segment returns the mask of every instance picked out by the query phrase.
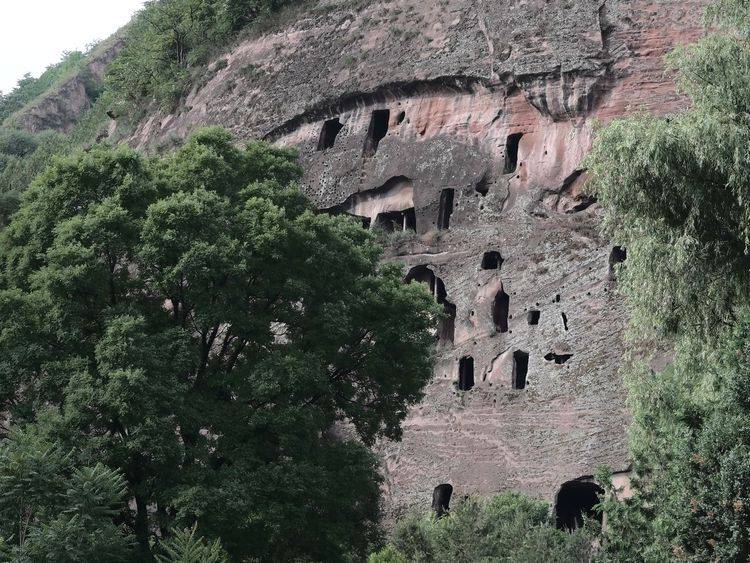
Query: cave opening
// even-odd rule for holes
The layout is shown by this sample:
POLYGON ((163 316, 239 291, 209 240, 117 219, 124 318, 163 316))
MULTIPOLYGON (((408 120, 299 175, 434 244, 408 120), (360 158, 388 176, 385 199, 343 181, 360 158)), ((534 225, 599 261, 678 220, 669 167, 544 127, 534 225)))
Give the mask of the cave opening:
POLYGON ((599 496, 604 494, 604 490, 595 483, 589 481, 575 480, 563 484, 558 493, 555 504, 555 516, 557 529, 572 531, 582 526, 585 517, 595 519, 600 523, 602 522, 602 513, 595 508, 599 503, 599 496))
POLYGON ((406 112, 404 111, 402 111, 398 114, 397 119, 397 124, 399 124, 399 125, 403 123, 406 117, 406 112))
POLYGON ((618 246, 614 246, 611 251, 609 256, 608 265, 608 278, 615 281, 616 277, 617 264, 624 263, 627 258, 627 251, 624 247, 618 246))
POLYGON ((438 230, 445 230, 449 229, 450 219, 453 212, 454 202, 454 190, 449 188, 442 190, 439 202, 438 225, 438 230))
POLYGON ((438 337, 439 341, 453 343, 455 331, 455 321, 457 309, 455 304, 451 303, 448 299, 447 291, 443 280, 436 276, 432 270, 426 265, 421 265, 411 268, 404 280, 406 284, 415 281, 426 284, 438 303, 443 306, 444 314, 440 322, 438 329, 438 337))
POLYGON ((506 151, 504 173, 507 174, 515 172, 518 165, 518 157, 520 141, 523 136, 523 133, 515 133, 507 136, 506 147, 506 151))
POLYGON ((377 215, 374 223, 374 227, 387 233, 412 231, 416 232, 416 216, 414 207, 409 209, 401 211, 384 212, 377 215))
POLYGON ((496 330, 501 333, 507 333, 509 328, 508 324, 509 312, 509 296, 502 288, 496 295, 492 307, 492 317, 496 330))
POLYGON ((455 322, 457 309, 456 305, 445 300, 443 304, 444 312, 444 317, 441 319, 439 329, 439 340, 443 342, 452 343, 454 342, 455 332, 455 322))
POLYGON ((385 137, 388 131, 390 118, 390 110, 373 110, 364 149, 364 156, 369 157, 374 156, 378 149, 380 141, 385 137))
POLYGON ((323 151, 334 147, 336 139, 338 135, 344 126, 338 117, 336 118, 325 121, 322 128, 317 150, 319 151, 323 151))
POLYGON ((568 323, 568 318, 566 314, 567 313, 562 312, 561 314, 561 318, 563 322, 564 330, 567 331, 569 330, 568 323))
POLYGON ((513 353, 512 388, 518 390, 525 389, 527 381, 528 368, 529 362, 529 353, 520 350, 513 353))
POLYGON ((453 487, 449 484, 442 484, 435 487, 433 492, 432 509, 437 515, 439 517, 446 515, 449 511, 451 497, 453 492, 453 487))
POLYGON ((485 174, 475 186, 475 191, 484 197, 488 194, 489 190, 489 177, 485 174))
POLYGON ((529 325, 534 326, 539 324, 540 318, 540 311, 538 310, 530 310, 527 315, 527 320, 529 325))
POLYGON ((503 264, 504 260, 499 251, 489 251, 484 253, 481 265, 481 269, 486 270, 499 270, 503 264))
POLYGON ((566 363, 571 357, 572 359, 573 354, 559 354, 551 352, 544 356, 545 361, 554 361, 554 363, 560 365, 566 363))
POLYGON ((474 359, 470 356, 465 356, 460 359, 459 364, 459 374, 458 389, 462 391, 467 391, 472 389, 475 383, 474 374, 474 359))

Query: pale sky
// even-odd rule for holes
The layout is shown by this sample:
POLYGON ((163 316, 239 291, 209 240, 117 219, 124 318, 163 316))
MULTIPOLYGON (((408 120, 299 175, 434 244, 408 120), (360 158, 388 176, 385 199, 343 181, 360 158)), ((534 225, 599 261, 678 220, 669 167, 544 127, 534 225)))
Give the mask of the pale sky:
POLYGON ((107 37, 130 20, 131 16, 143 5, 144 0, 0 0, 0 91, 9 92, 26 72, 38 77, 47 66, 59 61, 64 51, 84 50, 88 44, 107 37))

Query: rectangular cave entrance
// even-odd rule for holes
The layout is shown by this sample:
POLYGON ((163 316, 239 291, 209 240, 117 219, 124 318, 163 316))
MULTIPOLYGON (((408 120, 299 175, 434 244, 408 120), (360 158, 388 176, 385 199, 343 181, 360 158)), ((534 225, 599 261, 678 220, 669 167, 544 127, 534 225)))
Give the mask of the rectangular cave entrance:
POLYGON ((454 202, 454 190, 449 188, 442 190, 439 203, 438 224, 438 230, 445 230, 449 229, 450 219, 453 212, 454 202))
POLYGON ((414 207, 406 210, 400 211, 385 212, 378 214, 374 223, 373 227, 381 230, 387 233, 406 231, 412 231, 416 232, 416 216, 414 207))
POLYGON ((525 389, 527 381, 527 377, 529 360, 529 353, 522 351, 515 351, 513 355, 512 389, 525 389))
POLYGON ((535 326, 539 324, 540 318, 540 311, 538 310, 532 310, 528 312, 527 316, 528 324, 532 326, 535 326))
POLYGON ((323 124, 317 150, 322 151, 332 148, 340 131, 343 129, 343 124, 341 124, 339 117, 328 120, 323 124))
POLYGON ((373 111, 368 131, 363 154, 367 157, 374 156, 377 152, 380 141, 385 137, 388 131, 390 118, 390 110, 376 110, 373 111))
POLYGON ((509 328, 508 324, 509 314, 509 296, 501 289, 496 295, 492 307, 492 317, 496 330, 501 333, 507 333, 509 328))
POLYGON ((506 174, 512 173, 516 171, 518 164, 518 157, 520 140, 523 136, 523 133, 515 133, 508 136, 506 143, 506 154, 504 172, 506 174))
POLYGON ((459 366, 459 374, 458 389, 462 391, 467 391, 472 389, 475 383, 474 376, 474 359, 470 356, 465 356, 460 359, 459 366))

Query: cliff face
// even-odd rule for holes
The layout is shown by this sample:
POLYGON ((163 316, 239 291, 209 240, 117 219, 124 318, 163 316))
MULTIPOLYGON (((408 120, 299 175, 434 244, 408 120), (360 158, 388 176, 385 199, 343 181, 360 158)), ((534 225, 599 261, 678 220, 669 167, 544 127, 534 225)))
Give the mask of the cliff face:
POLYGON ((380 444, 386 479, 386 510, 394 516, 410 505, 428 506, 435 486, 451 483, 457 495, 516 489, 552 500, 563 482, 592 474, 600 464, 627 471, 625 394, 617 373, 624 354, 622 335, 626 318, 611 267, 627 255, 598 236, 599 207, 586 193, 581 162, 592 142, 592 124, 636 111, 663 113, 685 106, 664 69, 663 57, 676 44, 698 38, 703 0, 504 0, 376 1, 354 10, 351 1, 325 0, 316 14, 280 32, 241 43, 226 57, 228 64, 199 90, 191 93, 182 114, 153 116, 139 127, 132 141, 141 145, 172 136, 182 137, 198 125, 221 123, 242 139, 258 136, 300 149, 306 173, 304 189, 321 208, 358 217, 364 225, 391 231, 388 256, 405 264, 411 280, 428 284, 450 317, 440 329, 436 370, 424 401, 409 414, 402 442, 380 444))

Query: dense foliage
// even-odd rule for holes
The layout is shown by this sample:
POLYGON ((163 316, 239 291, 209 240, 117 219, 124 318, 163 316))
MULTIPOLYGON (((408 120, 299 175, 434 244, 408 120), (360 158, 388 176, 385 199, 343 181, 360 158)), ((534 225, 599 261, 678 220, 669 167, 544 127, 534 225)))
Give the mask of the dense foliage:
POLYGON ((202 66, 242 28, 274 12, 283 6, 295 3, 302 0, 155 0, 148 3, 129 26, 126 46, 109 69, 109 82, 119 100, 131 106, 143 106, 155 101, 169 110, 185 94, 191 79, 191 72, 200 69, 205 72, 202 66))
POLYGON ((637 478, 634 498, 622 503, 606 502, 609 526, 604 543, 604 558, 616 561, 650 560, 741 561, 750 557, 750 368, 750 278, 750 111, 750 6, 738 0, 720 0, 711 11, 716 31, 695 45, 679 49, 671 59, 679 74, 679 82, 694 103, 691 110, 662 119, 640 116, 614 123, 600 131, 589 164, 599 197, 607 209, 606 227, 610 235, 628 249, 628 261, 619 278, 632 312, 635 345, 652 338, 668 342, 674 349, 674 362, 659 374, 634 361, 628 371, 631 407, 636 418, 631 440, 637 478))
POLYGON ((534 500, 518 493, 508 492, 489 499, 467 498, 446 516, 439 519, 432 513, 422 515, 413 514, 398 522, 390 543, 386 548, 370 556, 369 563, 442 562, 470 563, 480 561, 524 563, 545 563, 551 561, 559 563, 584 563, 589 561, 592 549, 591 535, 587 527, 571 532, 556 529, 547 503, 534 500))
MULTIPOLYGON (((221 129, 208 129, 194 135, 175 154, 149 160, 126 148, 101 145, 55 161, 22 196, 21 206, 2 235, 0 288, 0 407, 22 431, 5 437, 4 448, 13 450, 24 433, 39 434, 83 472, 100 462, 126 479, 127 492, 114 521, 126 534, 135 536, 141 556, 148 557, 157 538, 194 526, 210 547, 217 538, 232 558, 341 560, 346 554, 363 554, 379 536, 377 462, 366 446, 379 437, 398 438, 407 406, 419 400, 430 371, 436 305, 420 284, 404 285, 399 267, 379 264, 380 250, 368 232, 348 220, 315 213, 296 185, 300 172, 293 152, 254 142, 239 150, 221 129), (357 439, 346 440, 331 429, 344 421, 357 439)), ((42 527, 64 508, 51 509, 34 524, 42 527)), ((72 469, 52 467, 53 479, 65 479, 72 469)), ((18 530, 9 530, 14 545, 21 543, 18 530)))

